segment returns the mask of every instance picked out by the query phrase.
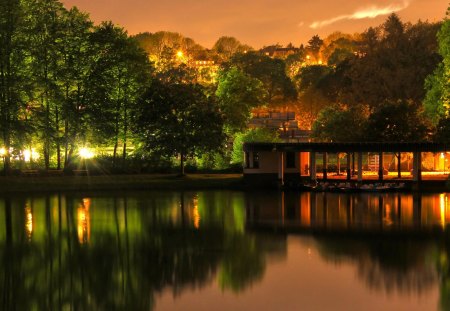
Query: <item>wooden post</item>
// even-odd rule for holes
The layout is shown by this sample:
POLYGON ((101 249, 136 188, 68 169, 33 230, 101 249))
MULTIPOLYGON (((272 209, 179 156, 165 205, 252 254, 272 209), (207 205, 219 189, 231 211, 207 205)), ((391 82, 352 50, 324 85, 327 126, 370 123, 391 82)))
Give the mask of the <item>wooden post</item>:
POLYGON ((278 153, 279 157, 279 162, 278 160, 279 167, 278 174, 278 178, 282 187, 284 184, 284 169, 285 165, 284 162, 284 158, 285 152, 280 152, 278 153))
POLYGON ((323 180, 327 181, 327 171, 328 161, 327 152, 323 152, 323 180))
POLYGON ((378 173, 379 181, 383 181, 384 166, 383 163, 383 152, 379 152, 379 162, 378 173))
POLYGON ((348 181, 351 180, 351 167, 350 169, 351 163, 350 154, 348 151, 346 155, 347 159, 347 169, 346 167, 347 179, 348 181))
POLYGON ((358 180, 360 183, 363 179, 363 167, 362 163, 363 161, 363 157, 362 152, 358 152, 358 180))
POLYGON ((420 182, 421 180, 421 152, 414 152, 413 155, 413 181, 415 181, 420 182))
POLYGON ((316 180, 316 162, 315 153, 316 152, 312 151, 310 153, 310 176, 311 180, 316 180))
POLYGON ((400 152, 396 155, 397 157, 397 167, 398 177, 400 180, 401 176, 401 152, 400 152))

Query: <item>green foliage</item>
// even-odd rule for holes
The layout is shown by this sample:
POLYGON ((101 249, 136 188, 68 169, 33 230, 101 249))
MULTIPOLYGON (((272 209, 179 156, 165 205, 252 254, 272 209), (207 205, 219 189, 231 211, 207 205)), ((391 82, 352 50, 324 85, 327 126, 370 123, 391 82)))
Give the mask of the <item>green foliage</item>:
POLYGON ((250 118, 250 113, 252 108, 263 105, 266 97, 266 92, 261 81, 246 74, 237 68, 233 67, 220 75, 216 94, 222 114, 223 113, 225 120, 225 131, 230 134, 241 131, 245 129, 250 118))
POLYGON ((279 100, 284 100, 295 99, 297 95, 294 85, 287 75, 285 62, 280 59, 273 59, 267 56, 252 52, 250 52, 243 54, 235 54, 230 60, 228 67, 235 66, 247 74, 261 81, 262 82, 267 93, 267 100, 269 103, 279 100))
POLYGON ((243 144, 249 142, 279 142, 280 140, 276 131, 271 129, 263 128, 257 128, 255 129, 250 129, 244 132, 236 134, 234 138, 233 148, 231 160, 232 164, 242 164, 244 160, 243 144))
POLYGON ((437 142, 450 143, 450 118, 446 118, 444 117, 439 120, 439 121, 436 127, 436 133, 434 139, 437 142))
POLYGON ((199 85, 194 84, 164 83, 158 80, 154 80, 143 96, 138 105, 138 109, 135 116, 136 123, 133 131, 140 136, 146 148, 170 156, 180 154, 181 168, 181 173, 184 174, 183 162, 186 157, 195 155, 200 153, 213 151, 220 148, 224 140, 222 116, 219 112, 212 98, 205 95, 203 88, 199 85))
POLYGON ((429 129, 428 125, 419 108, 411 102, 402 101, 400 102, 391 103, 387 102, 377 108, 369 117, 366 125, 365 134, 367 140, 379 142, 385 141, 390 142, 418 142, 426 140, 428 137, 429 129))
POLYGON ((312 135, 315 140, 329 142, 351 142, 360 141, 362 134, 365 121, 364 115, 362 111, 355 109, 344 109, 332 106, 321 110, 317 119, 313 124, 312 129, 312 135))

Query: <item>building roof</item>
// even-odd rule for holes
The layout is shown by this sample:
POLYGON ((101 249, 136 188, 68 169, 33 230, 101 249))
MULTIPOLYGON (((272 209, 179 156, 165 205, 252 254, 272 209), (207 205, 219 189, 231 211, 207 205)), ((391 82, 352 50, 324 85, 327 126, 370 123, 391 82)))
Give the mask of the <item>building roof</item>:
POLYGON ((332 153, 343 152, 422 152, 443 152, 449 150, 450 152, 450 144, 440 143, 418 142, 360 142, 338 143, 319 143, 315 142, 311 143, 307 142, 301 143, 279 143, 257 142, 250 143, 245 143, 243 148, 245 152, 252 151, 274 151, 297 152, 328 152, 332 153))

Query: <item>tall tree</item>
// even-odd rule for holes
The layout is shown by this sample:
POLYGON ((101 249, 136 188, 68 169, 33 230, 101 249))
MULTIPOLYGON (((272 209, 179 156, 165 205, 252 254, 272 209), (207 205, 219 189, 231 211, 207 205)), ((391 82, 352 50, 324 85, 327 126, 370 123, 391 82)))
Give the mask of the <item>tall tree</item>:
POLYGON ((262 82, 255 78, 251 77, 235 67, 233 67, 220 75, 216 93, 221 111, 225 118, 225 124, 226 132, 230 134, 244 130, 250 117, 251 109, 262 105, 266 97, 266 93, 263 86, 262 82))
POLYGON ((450 118, 450 38, 450 6, 447 11, 447 17, 444 21, 439 31, 437 36, 439 44, 439 53, 442 57, 442 61, 432 75, 428 76, 425 86, 427 91, 426 97, 424 101, 424 106, 427 113, 434 123, 437 124, 441 118, 450 118))
POLYGON ((115 163, 118 156, 118 147, 122 145, 122 159, 125 160, 127 153, 127 145, 129 141, 129 130, 133 106, 136 100, 141 96, 150 76, 150 68, 145 52, 140 48, 135 40, 129 37, 124 30, 110 23, 103 23, 95 29, 90 41, 95 49, 96 59, 90 75, 90 104, 87 108, 90 116, 91 126, 94 131, 94 136, 98 138, 98 142, 106 141, 111 136, 114 147, 113 158, 115 163))
POLYGON ((25 32, 24 9, 20 0, 0 0, 0 131, 2 136, 2 140, 6 153, 4 157, 4 171, 8 173, 11 167, 10 163, 11 155, 10 151, 13 145, 15 136, 20 122, 20 114, 25 108, 27 100, 30 96, 28 83, 29 69, 27 58, 27 52, 28 46, 26 42, 25 32))
POLYGON ((57 148, 57 168, 61 167, 62 158, 61 149, 64 149, 64 167, 70 167, 77 145, 83 141, 87 131, 87 119, 86 108, 88 100, 89 78, 95 54, 90 41, 91 33, 93 29, 93 24, 89 19, 87 14, 80 12, 77 8, 73 8, 69 11, 65 11, 62 17, 62 35, 60 43, 58 46, 60 58, 58 80, 58 87, 60 90, 62 99, 61 111, 55 111, 56 146, 57 148))
POLYGON ((312 54, 317 61, 319 60, 319 53, 321 48, 323 44, 323 41, 318 35, 314 35, 308 42, 307 50, 312 54))
POLYGON ((221 147, 224 139, 222 116, 212 98, 206 96, 202 87, 191 83, 164 83, 158 80, 154 80, 139 102, 134 131, 140 134, 146 149, 168 156, 179 155, 180 161, 180 173, 184 175, 184 163, 187 157, 204 152, 214 151, 221 147))
MULTIPOLYGON (((49 170, 52 151, 57 139, 58 126, 54 119, 58 119, 61 112, 61 94, 58 88, 58 76, 60 63, 58 49, 58 45, 61 41, 62 32, 61 21, 61 16, 63 12, 62 4, 56 0, 33 0, 28 2, 28 11, 29 27, 28 31, 34 35, 30 37, 29 43, 31 47, 31 65, 33 74, 32 77, 34 84, 34 92, 33 96, 39 104, 38 125, 40 139, 43 143, 43 151, 45 168, 49 170)), ((60 161, 58 161, 58 168, 60 168, 60 161)))

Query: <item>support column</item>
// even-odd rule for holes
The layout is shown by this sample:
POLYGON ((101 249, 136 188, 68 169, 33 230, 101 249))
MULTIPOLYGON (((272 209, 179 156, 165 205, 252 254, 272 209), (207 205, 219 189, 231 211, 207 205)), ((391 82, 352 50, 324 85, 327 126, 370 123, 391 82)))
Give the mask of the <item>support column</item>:
POLYGON ((401 179, 401 152, 400 152, 396 155, 397 159, 397 166, 398 178, 401 179))
POLYGON ((363 161, 363 157, 362 152, 358 152, 358 180, 360 183, 363 179, 363 167, 362 163, 363 161))
POLYGON ((346 169, 347 179, 348 181, 351 180, 351 167, 350 169, 351 163, 350 154, 348 151, 346 155, 347 159, 347 165, 346 169))
POLYGON ((297 159, 298 157, 298 161, 299 175, 299 176, 301 180, 302 172, 302 165, 301 156, 301 152, 299 151, 298 155, 297 159))
POLYGON ((414 152, 413 155, 413 181, 417 181, 420 182, 421 180, 421 166, 422 162, 421 157, 421 152, 414 152))
POLYGON ((327 152, 323 152, 323 180, 327 180, 327 174, 328 160, 328 156, 327 152))
POLYGON ((383 152, 379 152, 379 162, 378 173, 379 181, 383 181, 384 166, 383 163, 383 152))
POLYGON ((285 163, 284 165, 285 152, 279 152, 278 155, 278 178, 282 187, 284 184, 284 171, 285 163))
POLYGON ((310 153, 310 176, 311 180, 316 180, 316 162, 315 153, 316 152, 312 151, 310 153))

